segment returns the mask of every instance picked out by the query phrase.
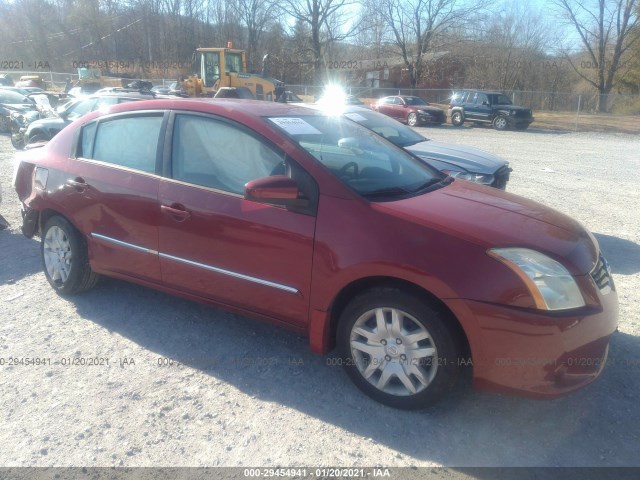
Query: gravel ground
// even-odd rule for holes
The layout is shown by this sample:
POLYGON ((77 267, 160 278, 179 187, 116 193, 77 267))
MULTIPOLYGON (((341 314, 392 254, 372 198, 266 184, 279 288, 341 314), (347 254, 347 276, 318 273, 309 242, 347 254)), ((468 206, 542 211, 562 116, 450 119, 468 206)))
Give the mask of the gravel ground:
POLYGON ((41 271, 38 242, 21 236, 19 206, 11 185, 13 151, 8 136, 0 136, 0 180, 4 194, 0 212, 12 223, 10 230, 0 231, 0 357, 6 362, 0 369, 0 461, 1 466, 451 466, 639 466, 640 422, 640 309, 636 304, 640 287, 640 139, 636 136, 585 133, 497 132, 489 128, 445 127, 419 129, 433 139, 470 144, 505 157, 514 169, 508 190, 540 201, 576 218, 595 233, 613 269, 621 304, 619 332, 612 337, 610 362, 596 383, 570 396, 551 401, 539 401, 475 392, 464 382, 448 400, 425 412, 400 412, 375 403, 356 390, 339 367, 331 366, 331 358, 311 354, 304 338, 281 329, 124 282, 106 279, 90 292, 67 300, 53 293, 41 271), (10 357, 37 357, 52 362, 43 366, 6 365, 10 357), (62 365, 75 358, 100 358, 103 365, 62 365))

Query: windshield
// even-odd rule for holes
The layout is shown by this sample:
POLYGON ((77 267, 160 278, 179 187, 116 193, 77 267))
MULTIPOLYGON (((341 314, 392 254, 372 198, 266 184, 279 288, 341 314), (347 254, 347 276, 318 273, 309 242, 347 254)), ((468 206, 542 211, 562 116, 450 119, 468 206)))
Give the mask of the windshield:
POLYGON ((409 146, 428 140, 410 128, 394 120, 387 116, 368 110, 361 109, 362 111, 346 112, 344 116, 366 127, 396 145, 403 148, 409 146))
POLYGON ((416 97, 404 97, 404 100, 406 104, 411 105, 428 105, 426 101, 425 102, 422 98, 416 97))
POLYGON ((424 193, 446 177, 436 170, 385 140, 373 132, 341 116, 305 116, 268 117, 268 121, 272 123, 296 142, 346 185, 361 195, 371 200, 379 201, 399 199, 424 193))
POLYGON ((494 105, 511 105, 512 103, 511 101, 506 95, 502 94, 497 94, 499 95, 494 95, 493 102, 494 105))

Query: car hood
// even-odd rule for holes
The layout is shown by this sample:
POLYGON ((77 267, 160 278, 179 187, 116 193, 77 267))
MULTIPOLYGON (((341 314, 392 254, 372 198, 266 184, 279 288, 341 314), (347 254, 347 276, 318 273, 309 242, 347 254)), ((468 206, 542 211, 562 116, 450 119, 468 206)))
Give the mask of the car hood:
POLYGON ((595 264, 599 253, 596 241, 577 221, 557 211, 529 199, 495 189, 461 181, 455 181, 449 185, 423 195, 392 202, 377 203, 375 208, 404 219, 476 244, 485 249, 500 247, 521 247, 534 249, 559 261, 574 275, 584 275, 591 271, 595 264))
POLYGON ((31 130, 38 127, 43 128, 52 129, 61 129, 71 122, 66 121, 60 117, 50 117, 48 118, 40 119, 33 122, 29 125, 29 129, 31 130))
POLYGON ((507 161, 489 153, 473 147, 433 141, 425 141, 406 147, 407 150, 416 155, 427 160, 434 160, 437 162, 429 162, 440 170, 446 169, 450 166, 461 167, 465 170, 475 173, 492 174, 502 167, 509 164, 507 161))
POLYGON ((23 112, 26 111, 31 110, 35 110, 36 108, 35 104, 11 104, 3 103, 5 104, 1 104, 1 105, 10 110, 23 112))
POLYGON ((413 105, 409 107, 411 107, 416 109, 417 110, 422 110, 428 112, 436 113, 443 112, 443 110, 437 107, 428 106, 420 105, 413 105))

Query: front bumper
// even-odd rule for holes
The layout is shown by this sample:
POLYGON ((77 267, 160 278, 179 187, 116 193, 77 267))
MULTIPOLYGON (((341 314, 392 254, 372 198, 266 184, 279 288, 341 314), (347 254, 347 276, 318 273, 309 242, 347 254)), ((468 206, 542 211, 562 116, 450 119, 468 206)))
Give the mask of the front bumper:
POLYGON ((446 123, 447 118, 446 114, 440 115, 423 114, 417 113, 418 124, 437 124, 446 123))
POLYGON ((586 386, 598 377, 606 362, 610 337, 617 328, 618 302, 615 290, 599 297, 601 308, 587 307, 571 312, 548 314, 541 312, 466 300, 454 300, 446 302, 462 324, 470 344, 474 376, 474 386, 479 389, 538 398, 553 398, 561 396, 586 386))
POLYGON ((535 121, 534 117, 525 117, 509 116, 508 119, 509 124, 511 128, 518 126, 528 126, 535 121))

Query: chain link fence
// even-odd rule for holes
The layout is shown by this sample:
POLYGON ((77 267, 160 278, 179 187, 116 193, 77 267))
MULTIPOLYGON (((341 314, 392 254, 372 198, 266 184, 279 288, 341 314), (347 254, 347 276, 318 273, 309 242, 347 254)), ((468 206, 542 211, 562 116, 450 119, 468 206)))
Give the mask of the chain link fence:
MULTIPOLYGON (((535 111, 554 112, 587 113, 597 113, 601 95, 593 93, 542 92, 535 91, 506 91, 514 104, 530 108, 535 111)), ((403 95, 418 96, 431 103, 447 106, 453 92, 451 89, 424 89, 345 87, 346 93, 359 98, 365 102, 392 95, 403 95)), ((606 103, 606 112, 616 114, 640 114, 640 95, 610 94, 602 97, 602 101, 606 103)), ((299 85, 288 85, 287 89, 309 101, 317 100, 324 93, 324 87, 299 85)))

